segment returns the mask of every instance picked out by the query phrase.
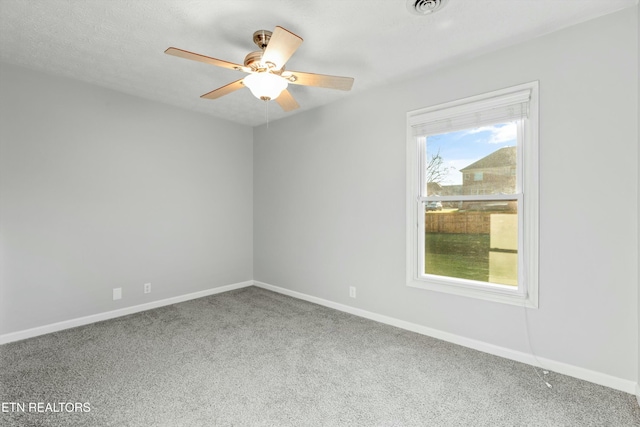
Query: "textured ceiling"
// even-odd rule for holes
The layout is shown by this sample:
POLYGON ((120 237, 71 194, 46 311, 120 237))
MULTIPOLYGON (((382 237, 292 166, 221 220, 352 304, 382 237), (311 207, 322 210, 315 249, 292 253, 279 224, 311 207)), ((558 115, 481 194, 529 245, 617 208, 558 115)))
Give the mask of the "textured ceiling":
POLYGON ((171 46, 242 64, 245 55, 256 48, 252 41, 253 32, 260 29, 272 30, 277 24, 301 36, 305 41, 288 63, 287 68, 302 71, 355 77, 352 92, 292 85, 290 91, 302 107, 298 110, 284 114, 276 103, 269 103, 269 120, 274 120, 338 100, 360 91, 496 49, 637 4, 637 0, 449 0, 439 12, 424 17, 408 13, 404 0, 33 0, 0 0, 0 61, 66 76, 138 96, 198 111, 235 122, 253 126, 266 122, 265 105, 244 89, 215 100, 202 100, 199 96, 242 77, 243 73, 170 56, 162 52, 171 46))

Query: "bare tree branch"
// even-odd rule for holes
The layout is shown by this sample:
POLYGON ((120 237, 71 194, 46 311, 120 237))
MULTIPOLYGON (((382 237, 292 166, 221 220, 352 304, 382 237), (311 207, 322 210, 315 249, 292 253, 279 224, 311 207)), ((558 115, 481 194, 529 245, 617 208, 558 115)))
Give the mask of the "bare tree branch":
POLYGON ((448 176, 451 167, 445 165, 443 158, 440 154, 439 148, 436 154, 432 154, 428 160, 426 168, 426 183, 433 183, 442 184, 448 176))

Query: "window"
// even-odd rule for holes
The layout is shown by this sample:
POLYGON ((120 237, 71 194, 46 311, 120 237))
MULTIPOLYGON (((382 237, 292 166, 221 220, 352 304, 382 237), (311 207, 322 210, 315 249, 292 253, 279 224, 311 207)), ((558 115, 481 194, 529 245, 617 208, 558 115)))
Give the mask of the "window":
POLYGON ((407 113, 407 282, 410 286, 507 303, 538 307, 538 84, 534 82, 407 113))

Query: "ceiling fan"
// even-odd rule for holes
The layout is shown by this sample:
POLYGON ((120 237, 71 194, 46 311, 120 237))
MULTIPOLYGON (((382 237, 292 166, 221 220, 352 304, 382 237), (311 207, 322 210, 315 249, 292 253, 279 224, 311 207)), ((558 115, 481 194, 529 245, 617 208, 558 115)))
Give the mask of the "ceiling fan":
POLYGON ((297 109, 299 105, 287 89, 288 84, 293 84, 328 88, 348 91, 352 87, 354 79, 349 77, 343 77, 285 70, 285 64, 302 43, 303 39, 291 32, 277 25, 273 32, 265 30, 256 31, 253 35, 253 41, 261 50, 252 52, 247 55, 242 65, 206 56, 173 47, 169 47, 164 53, 171 55, 248 73, 249 75, 205 94, 201 98, 216 99, 247 86, 255 96, 263 101, 275 100, 285 112, 297 109))

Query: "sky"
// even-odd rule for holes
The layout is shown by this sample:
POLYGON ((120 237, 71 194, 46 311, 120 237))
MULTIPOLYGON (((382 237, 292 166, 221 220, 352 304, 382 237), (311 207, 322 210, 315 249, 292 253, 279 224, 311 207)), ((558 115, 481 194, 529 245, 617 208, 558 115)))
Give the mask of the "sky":
POLYGON ((516 145, 517 139, 517 127, 516 122, 498 124, 442 134, 427 136, 427 159, 439 152, 446 166, 450 168, 448 175, 442 185, 462 185, 462 174, 459 170, 468 166, 476 161, 501 148, 516 145))

